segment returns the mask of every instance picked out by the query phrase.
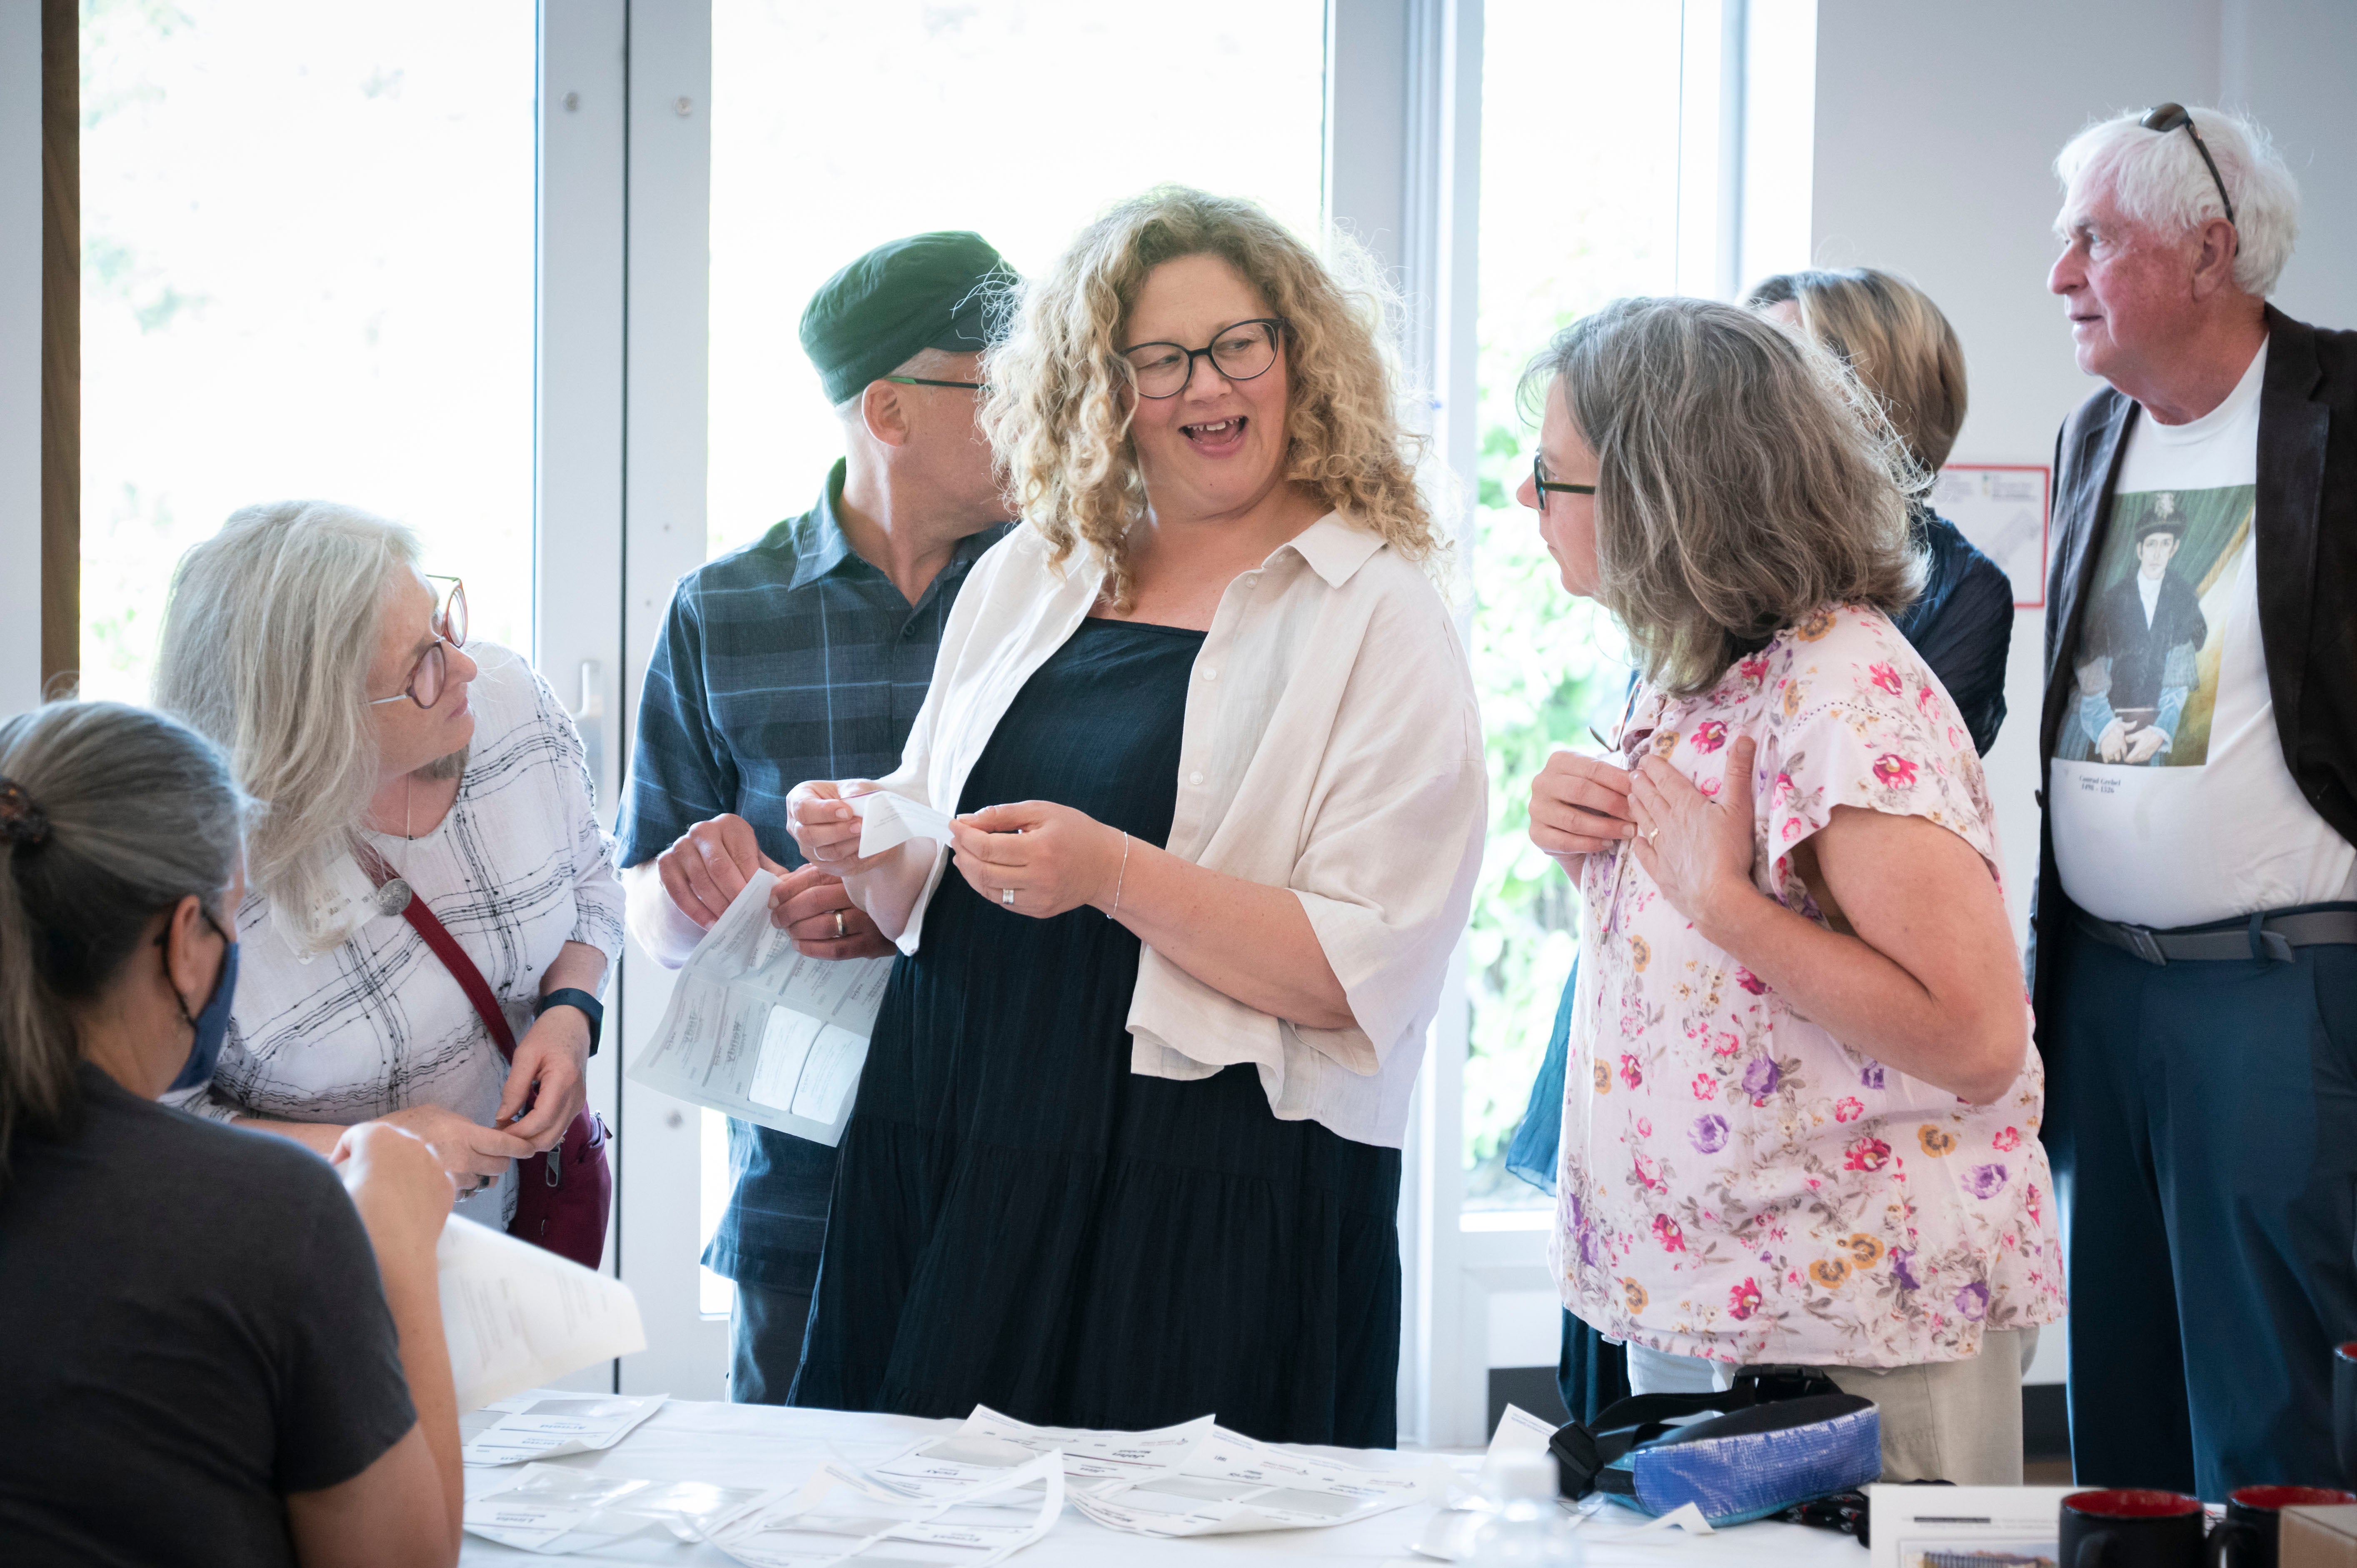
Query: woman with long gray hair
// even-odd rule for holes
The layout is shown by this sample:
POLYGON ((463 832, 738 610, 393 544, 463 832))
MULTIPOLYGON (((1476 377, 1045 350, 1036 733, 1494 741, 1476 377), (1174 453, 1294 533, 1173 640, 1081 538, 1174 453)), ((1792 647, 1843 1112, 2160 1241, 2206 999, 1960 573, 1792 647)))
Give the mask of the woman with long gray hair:
POLYGON ((515 1212, 514 1160, 555 1147, 585 1101, 586 1064, 603 1018, 597 993, 622 941, 622 895, 595 811, 580 739, 556 698, 518 654, 467 639, 464 585, 424 575, 417 541, 406 529, 353 508, 313 500, 247 507, 184 556, 175 575, 156 680, 156 703, 221 745, 242 786, 264 805, 249 842, 252 890, 237 917, 247 968, 221 1058, 185 1108, 331 1150, 348 1125, 383 1117, 426 1138, 467 1191, 458 1211, 498 1229, 515 1212), (404 915, 407 898, 424 899, 483 981, 516 1046, 511 1066, 464 984, 404 915))
POLYGON ((274 1564, 368 1562, 450 1563, 457 1556, 463 1482, 434 1252, 454 1186, 424 1142, 382 1123, 352 1130, 329 1151, 338 1171, 279 1141, 188 1119, 153 1103, 172 1086, 200 1079, 221 1040, 241 975, 231 923, 244 889, 240 839, 247 805, 216 748, 176 722, 121 704, 59 703, 0 723, 0 1538, 9 1561, 274 1564))
POLYGON ((2037 1136, 2044 1093, 2001 887, 1992 804, 1964 717, 1889 618, 1920 593, 1924 565, 1909 540, 1908 495, 1922 482, 1876 403, 1826 350, 1749 311, 1693 299, 1625 299, 1574 325, 1534 364, 1525 389, 1544 402, 1538 461, 1520 490, 1570 592, 1597 599, 1625 629, 1641 675, 1607 757, 1558 754, 1533 785, 1531 834, 1580 885, 1585 939, 1571 1027, 1554 1254, 1566 1308, 1626 1345, 1637 1392, 1706 1390, 1742 1364, 1804 1364, 1879 1406, 1886 1477, 2018 1483, 2022 1335, 2063 1310, 2050 1180, 2037 1136))

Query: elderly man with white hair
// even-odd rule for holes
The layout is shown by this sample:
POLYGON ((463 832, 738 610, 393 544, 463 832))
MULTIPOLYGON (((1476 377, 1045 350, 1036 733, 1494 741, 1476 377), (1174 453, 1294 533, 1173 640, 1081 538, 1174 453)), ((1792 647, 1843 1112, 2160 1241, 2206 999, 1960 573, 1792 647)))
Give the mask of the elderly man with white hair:
POLYGON ((2092 124, 2060 155, 2061 252, 2048 285, 2065 303, 2081 369, 2105 381, 2061 431, 2040 746, 2047 805, 2032 955, 2039 1046, 2050 1067, 2050 1144, 2062 1190, 2071 1288, 2071 1427, 2079 1483, 2171 1487, 2215 1499, 2247 1483, 2335 1480, 2329 1405, 2331 1346, 2357 1327, 2357 335, 2304 325, 2266 304, 2297 234, 2297 188, 2260 128, 2234 115, 2169 105, 2092 124))

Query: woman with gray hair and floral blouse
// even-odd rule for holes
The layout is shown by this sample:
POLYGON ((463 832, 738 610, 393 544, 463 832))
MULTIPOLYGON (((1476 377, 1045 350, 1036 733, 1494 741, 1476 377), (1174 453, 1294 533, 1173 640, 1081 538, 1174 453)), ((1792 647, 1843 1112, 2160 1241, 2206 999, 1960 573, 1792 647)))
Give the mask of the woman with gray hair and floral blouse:
POLYGON ((1694 299, 1624 299, 1570 327, 1534 365, 1527 390, 1544 398, 1539 458, 1521 491, 1570 592, 1598 599, 1625 628, 1641 674, 1607 757, 1558 754, 1533 785, 1531 834, 1580 885, 1585 930, 1564 1116, 1555 1255, 1566 1308, 1627 1346, 1636 1392, 1706 1389, 1742 1364, 1806 1364, 1879 1406, 1886 1477, 2018 1483, 2022 1340, 2064 1305, 2050 1176, 2037 1135, 2044 1101, 1985 779, 1963 715, 1889 618, 1920 592, 1924 566, 1909 542, 1907 496, 1922 482, 1873 402, 1829 353, 1749 311, 1694 299))
POLYGON ((288 501, 245 508, 183 557, 175 575, 156 681, 156 703, 222 746, 242 787, 266 807, 248 841, 250 890, 237 918, 243 962, 227 1042, 209 1082, 173 1098, 196 1113, 285 1135, 327 1155, 350 1123, 390 1120, 432 1143, 465 1194, 457 1212, 502 1230, 516 1208, 515 1160, 555 1148, 586 1100, 586 1063, 603 1019, 597 995, 621 945, 623 897, 594 808, 579 736, 552 693, 517 653, 467 639, 464 585, 424 575, 417 539, 402 526, 333 502, 288 501), (459 982, 403 915, 396 889, 377 887, 388 869, 435 913, 488 984, 516 1046, 509 1064, 459 982))

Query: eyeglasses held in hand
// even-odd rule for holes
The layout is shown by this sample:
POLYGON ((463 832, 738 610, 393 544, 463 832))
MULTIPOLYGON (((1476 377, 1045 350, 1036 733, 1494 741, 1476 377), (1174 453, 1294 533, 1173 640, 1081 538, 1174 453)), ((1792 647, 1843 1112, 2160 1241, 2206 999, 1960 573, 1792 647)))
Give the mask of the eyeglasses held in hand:
POLYGON ((2218 166, 2186 108, 2177 102, 2165 102, 2151 109, 2140 123, 2143 128, 2164 134, 2182 126, 2191 138, 2211 175, 2221 198, 2226 218, 2231 226, 2236 222, 2233 205, 2225 187, 2218 166))
POLYGON ((1546 497, 1550 491, 1576 494, 1594 495, 1597 491, 1597 486, 1560 482, 1548 478, 1542 457, 1534 456, 1533 466, 1533 481, 1542 514, 1547 510, 1546 497))
POLYGON ((468 627, 468 608, 462 579, 453 576, 428 575, 429 582, 448 585, 428 626, 437 639, 413 665, 405 689, 391 696, 371 700, 368 705, 382 705, 408 699, 423 709, 431 709, 437 703, 447 683, 447 669, 446 648, 464 647, 468 627))
POLYGON ((1274 363, 1283 321, 1278 318, 1254 318, 1231 324, 1214 334, 1211 344, 1192 350, 1174 342, 1155 341, 1135 345, 1120 351, 1139 396, 1160 401, 1178 394, 1189 384, 1197 359, 1209 358, 1217 372, 1232 382, 1252 380, 1266 372, 1274 363))

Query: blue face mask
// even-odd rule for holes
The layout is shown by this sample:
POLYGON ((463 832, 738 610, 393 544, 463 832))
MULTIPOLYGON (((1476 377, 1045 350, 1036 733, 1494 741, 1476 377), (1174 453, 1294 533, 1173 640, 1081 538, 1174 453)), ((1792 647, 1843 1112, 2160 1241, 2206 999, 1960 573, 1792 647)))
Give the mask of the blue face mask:
POLYGON ((204 918, 224 940, 225 946, 221 966, 212 995, 200 1013, 190 1018, 184 999, 181 1003, 182 1016, 195 1030, 195 1038, 188 1061, 167 1092, 193 1088, 210 1081, 227 1035, 238 969, 239 944, 228 938, 207 913, 204 918))

